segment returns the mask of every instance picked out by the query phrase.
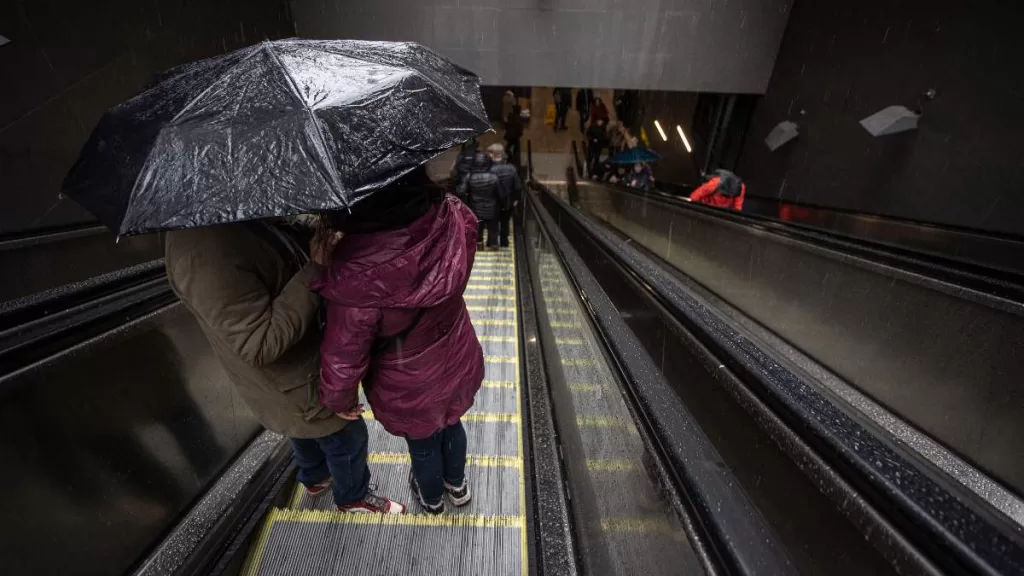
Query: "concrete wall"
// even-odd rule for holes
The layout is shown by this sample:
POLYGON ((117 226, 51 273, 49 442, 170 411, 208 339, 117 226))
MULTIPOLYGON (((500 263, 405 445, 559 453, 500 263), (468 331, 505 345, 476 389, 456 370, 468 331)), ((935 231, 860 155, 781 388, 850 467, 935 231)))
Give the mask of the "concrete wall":
POLYGON ((11 41, 0 47, 0 197, 5 205, 0 211, 0 236, 91 221, 93 217, 69 200, 58 200, 59 185, 103 111, 136 93, 156 72, 195 59, 207 57, 265 39, 294 35, 284 0, 227 0, 189 3, 182 0, 142 0, 135 2, 49 0, 29 2, 5 1, 0 4, 0 34, 11 41))
POLYGON ((298 35, 310 37, 416 41, 433 48, 480 75, 486 85, 560 86, 756 93, 765 91, 793 0, 376 0, 291 0, 298 35))
POLYGON ((1024 125, 1024 80, 1019 63, 1024 47, 1019 4, 988 0, 973 3, 971 9, 944 2, 865 0, 847 3, 805 1, 796 3, 768 91, 759 103, 739 165, 739 172, 747 181, 749 194, 852 210, 994 231, 1024 234, 1024 164, 1021 160, 1021 129, 1024 125), (893 103, 914 107, 920 94, 931 88, 938 90, 937 99, 925 104, 918 131, 873 138, 858 124, 859 120, 893 103), (778 122, 789 119, 800 123, 801 137, 771 154, 762 141, 778 122))

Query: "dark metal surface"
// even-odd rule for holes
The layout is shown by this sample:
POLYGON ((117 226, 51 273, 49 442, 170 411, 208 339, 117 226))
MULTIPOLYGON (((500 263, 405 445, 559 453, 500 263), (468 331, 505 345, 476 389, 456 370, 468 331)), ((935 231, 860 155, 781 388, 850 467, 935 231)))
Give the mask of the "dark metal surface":
POLYGON ((833 233, 944 257, 967 263, 985 266, 1024 275, 1024 240, 1020 237, 941 225, 810 205, 785 202, 777 199, 747 196, 744 205, 744 212, 833 233))
MULTIPOLYGON (((853 483, 871 505, 880 511, 914 547, 901 557, 889 555, 902 571, 934 570, 932 562, 946 571, 966 570, 987 573, 1017 573, 1024 569, 1024 543, 1019 526, 977 501, 964 487, 932 469, 905 448, 893 444, 865 427, 864 421, 824 395, 821 390, 801 380, 801 376, 722 317, 695 298, 658 265, 623 246, 616 237, 570 212, 565 212, 598 237, 604 237, 603 246, 635 268, 661 300, 685 324, 695 329, 712 349, 724 354, 724 366, 741 374, 749 382, 757 383, 766 402, 795 430, 802 430, 806 441, 818 447, 819 453, 853 483)), ((899 541, 885 535, 886 530, 864 525, 870 538, 882 549, 899 552, 899 541)), ((839 503, 849 512, 862 506, 842 497, 839 503)), ((861 525, 867 519, 852 518, 861 525)))
MULTIPOLYGON (((529 489, 527 497, 528 509, 528 534, 530 538, 532 564, 540 575, 574 576, 579 569, 558 438, 555 428, 548 381, 546 375, 535 301, 526 249, 519 249, 516 260, 519 313, 522 347, 520 351, 523 370, 521 376, 523 414, 528 416, 530 426, 524 426, 529 445, 527 462, 532 473, 525 474, 529 489)), ((523 229, 523 220, 519 216, 515 230, 515 243, 523 248, 527 241, 523 229)))
POLYGON ((1024 365, 1017 360, 1024 337, 1024 315, 1019 304, 913 274, 749 226, 740 225, 697 210, 678 208, 612 188, 591 186, 581 196, 583 209, 636 241, 789 342, 882 404, 1020 493, 1024 487, 1024 458, 1015 440, 1024 436, 1024 365))
POLYGON ((85 226, 85 227, 10 237, 0 242, 0 302, 12 300, 76 282, 82 282, 94 277, 144 262, 162 258, 163 252, 160 236, 151 235, 117 241, 112 233, 101 227, 85 226))
POLYGON ((8 465, 8 472, 0 476, 0 507, 11 521, 0 528, 0 572, 7 574, 120 574, 137 562, 242 447, 257 433, 259 427, 232 389, 198 326, 187 312, 176 305, 70 349, 56 359, 36 365, 12 377, 0 378, 0 456, 8 465))
POLYGON ((673 320, 648 294, 642 280, 633 278, 571 219, 563 214, 560 206, 546 201, 561 228, 610 298, 618 312, 652 358, 675 394, 689 410, 700 429, 705 433, 735 478, 776 534, 801 574, 883 574, 892 572, 891 565, 879 555, 827 497, 765 429, 766 423, 733 397, 732 389, 742 386, 731 371, 721 369, 723 364, 684 327, 673 320))

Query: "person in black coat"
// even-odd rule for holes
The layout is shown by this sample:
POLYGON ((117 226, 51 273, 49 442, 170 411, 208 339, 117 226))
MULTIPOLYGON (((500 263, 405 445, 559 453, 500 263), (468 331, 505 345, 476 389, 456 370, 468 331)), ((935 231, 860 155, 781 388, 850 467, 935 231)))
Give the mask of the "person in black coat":
POLYGON ((608 132, 604 125, 604 119, 598 118, 592 122, 586 133, 587 139, 588 171, 588 175, 595 175, 599 169, 601 154, 604 149, 608 146, 609 140, 608 132))
POLYGON ((498 188, 500 205, 499 218, 499 241, 502 248, 509 246, 510 221, 513 209, 520 199, 522 192, 522 184, 518 170, 512 165, 507 162, 504 147, 500 144, 494 144, 487 148, 492 163, 490 171, 498 177, 499 184, 498 188))
POLYGON ((469 173, 472 164, 475 157, 478 153, 478 141, 474 138, 464 144, 460 150, 450 174, 451 186, 458 187, 469 173))
POLYGON ((487 231, 486 245, 488 249, 494 251, 498 250, 498 219, 500 214, 499 189, 499 177, 490 171, 490 159, 484 153, 478 153, 474 158, 468 175, 462 180, 457 189, 457 196, 468 204, 478 218, 479 231, 478 236, 478 244, 484 244, 484 231, 487 231))

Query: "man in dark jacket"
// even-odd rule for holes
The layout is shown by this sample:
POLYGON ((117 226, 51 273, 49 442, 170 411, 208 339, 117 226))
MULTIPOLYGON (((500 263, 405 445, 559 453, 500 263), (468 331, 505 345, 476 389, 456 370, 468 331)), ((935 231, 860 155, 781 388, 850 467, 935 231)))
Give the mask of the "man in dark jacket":
POLYGON ((478 143, 475 138, 463 144, 450 173, 451 182, 451 186, 457 188, 468 174, 474 158, 478 152, 478 143))
POLYGON ((524 126, 520 115, 522 111, 517 104, 506 119, 505 130, 506 150, 508 161, 517 166, 521 166, 520 151, 520 141, 523 135, 524 126))
POLYGON ((587 141, 588 169, 588 175, 594 175, 598 172, 601 154, 608 145, 608 132, 604 125, 604 119, 597 118, 586 131, 587 141))
POLYGON ((490 250, 498 250, 498 221, 500 209, 498 193, 499 180, 497 176, 490 172, 490 160, 484 153, 478 153, 475 157, 468 176, 464 179, 457 189, 457 196, 468 204, 477 217, 479 229, 478 238, 478 244, 484 244, 484 231, 486 228, 487 234, 486 246, 490 250))
POLYGON ((338 510, 356 512, 404 513, 406 507, 369 492, 370 472, 367 466, 368 434, 364 420, 335 414, 321 404, 319 396, 321 332, 318 321, 320 298, 306 286, 330 257, 339 238, 319 235, 312 240, 310 256, 287 234, 270 222, 255 221, 168 232, 165 244, 165 263, 169 284, 202 329, 235 389, 262 425, 291 439, 300 481, 312 497, 332 488, 338 510))
POLYGON ((571 105, 572 92, 571 88, 563 87, 553 89, 553 99, 556 109, 555 131, 568 129, 567 124, 567 118, 571 105))
POLYGON ((501 144, 494 144, 487 148, 492 163, 490 171, 498 177, 498 185, 500 205, 499 218, 499 235, 500 247, 504 248, 509 246, 510 221, 513 209, 521 198, 522 183, 517 169, 506 161, 506 156, 504 148, 501 144))

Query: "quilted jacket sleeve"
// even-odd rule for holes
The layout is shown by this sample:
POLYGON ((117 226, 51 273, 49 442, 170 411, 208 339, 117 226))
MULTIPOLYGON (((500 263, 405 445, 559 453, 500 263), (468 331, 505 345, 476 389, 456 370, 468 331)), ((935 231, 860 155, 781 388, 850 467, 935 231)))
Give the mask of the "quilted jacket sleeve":
POLYGON ((379 309, 345 307, 330 302, 327 307, 327 322, 324 340, 321 349, 321 375, 320 396, 322 404, 336 413, 350 411, 358 402, 358 386, 366 374, 369 367, 372 344, 378 333, 378 323, 382 314, 379 309))

